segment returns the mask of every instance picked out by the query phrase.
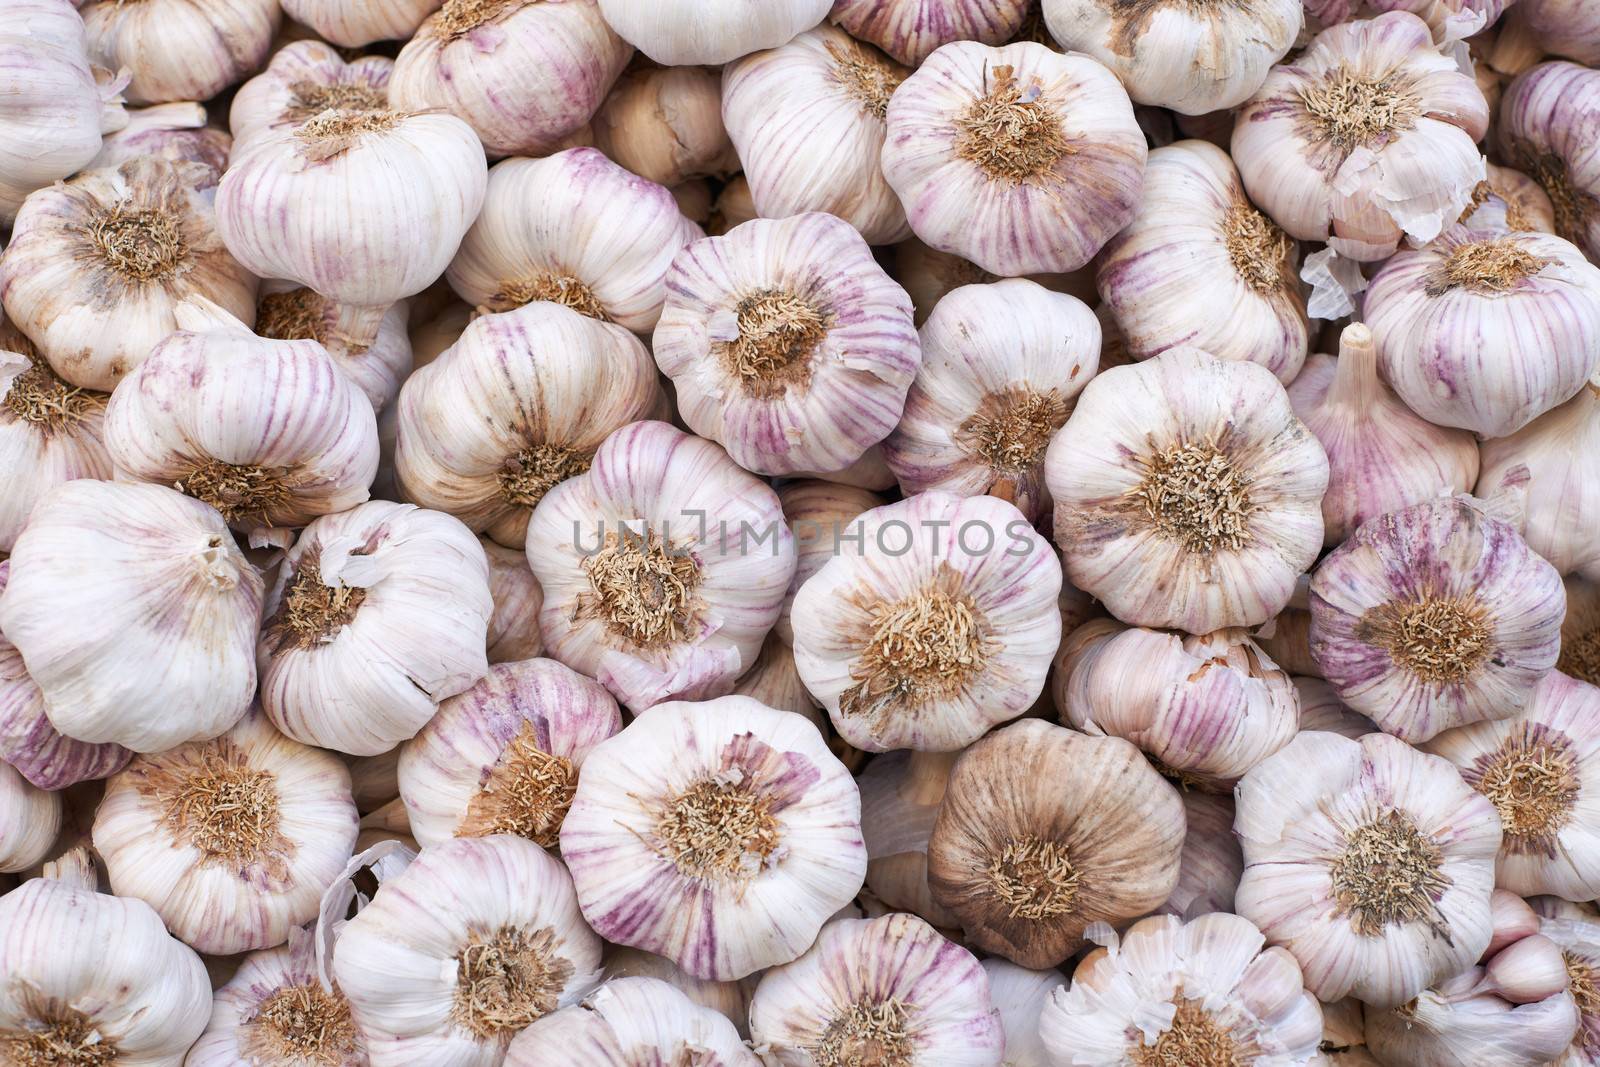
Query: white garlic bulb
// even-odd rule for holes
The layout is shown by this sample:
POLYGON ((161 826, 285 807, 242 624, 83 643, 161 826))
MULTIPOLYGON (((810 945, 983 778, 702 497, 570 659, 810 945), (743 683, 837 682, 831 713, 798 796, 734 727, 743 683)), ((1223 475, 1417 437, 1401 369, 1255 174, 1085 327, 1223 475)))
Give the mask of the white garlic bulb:
POLYGON ((383 40, 402 40, 411 36, 429 15, 440 8, 443 0, 280 0, 285 14, 333 44, 349 48, 357 48, 383 40))
POLYGON ((843 27, 852 37, 875 44, 901 63, 916 68, 940 46, 958 40, 973 40, 988 45, 999 45, 1018 38, 1032 9, 1037 20, 1037 4, 1030 0, 835 0, 828 21, 843 27))
POLYGON ((35 866, 50 854, 62 825, 63 813, 61 795, 36 787, 8 763, 0 761, 0 873, 20 872, 35 866))
POLYGON ((486 633, 492 608, 484 553, 468 530, 449 515, 385 501, 372 501, 340 514, 324 516, 309 524, 285 555, 264 606, 258 655, 261 705, 276 727, 295 740, 355 755, 376 755, 413 736, 435 714, 439 701, 466 690, 487 672, 486 633))
POLYGON ((512 1038, 536 1020, 580 999, 599 979, 601 943, 580 916, 569 876, 559 863, 534 843, 510 835, 454 839, 423 850, 405 870, 382 885, 373 899, 338 934, 332 969, 367 1043, 371 1067, 402 1067, 422 1062, 447 1067, 498 1067, 512 1038))
POLYGON ((959 929, 960 918, 934 902, 927 878, 928 842, 958 753, 934 753, 898 750, 871 760, 857 779, 862 798, 862 834, 869 860, 866 877, 867 888, 891 910, 912 912, 939 928, 959 929))
POLYGON ((862 236, 835 216, 814 212, 782 219, 749 221, 722 236, 698 240, 679 251, 667 276, 667 298, 652 339, 656 363, 673 382, 680 415, 693 431, 722 445, 736 463, 758 474, 779 475, 847 467, 894 429, 921 357, 908 296, 877 264, 862 236))
POLYGON ((488 630, 488 659, 491 664, 537 658, 543 654, 544 644, 539 624, 539 618, 543 603, 543 593, 529 566, 525 552, 520 548, 510 549, 480 537, 489 567, 489 585, 493 608, 488 630))
POLYGON ((1065 987, 1065 979, 1058 970, 1035 971, 1023 968, 997 957, 983 959, 980 964, 988 980, 992 1002, 1000 1013, 1004 1034, 1004 1056, 1000 1067, 1052 1067, 1052 1059, 1040 1035, 1040 1018, 1053 993, 1065 987))
POLYGON ((210 177, 204 166, 139 157, 110 170, 93 171, 32 194, 19 212, 11 244, 0 264, 0 297, 11 322, 29 338, 61 378, 80 387, 109 391, 165 336, 177 327, 174 310, 186 297, 208 298, 248 324, 253 320, 257 281, 229 253, 216 234, 211 192, 200 188, 210 177))
POLYGON ((882 155, 884 173, 906 208, 911 229, 929 246, 964 257, 986 270, 1007 276, 1040 271, 1072 271, 1084 265, 1132 216, 1139 200, 1147 150, 1125 90, 1105 68, 1081 54, 1063 55, 1031 42, 992 48, 965 40, 940 47, 896 92, 888 108, 888 138, 882 155))
POLYGON ((1385 1011, 1368 1010, 1365 1015, 1366 1046, 1380 1063, 1418 1067, 1460 1067, 1471 1064, 1494 1064, 1498 1067, 1547 1067, 1568 1048, 1580 1027, 1580 1012, 1572 997, 1562 991, 1534 1003, 1516 1004, 1477 989, 1483 977, 1482 968, 1473 968, 1428 990, 1402 1008, 1385 1011))
POLYGON ((1518 10, 1519 18, 1545 52, 1573 59, 1591 66, 1600 61, 1600 21, 1596 20, 1595 11, 1587 4, 1570 0, 1530 0, 1518 10))
MULTIPOLYGON (((1555 232, 1593 255, 1600 253, 1600 177, 1588 131, 1600 106, 1600 74, 1586 67, 1566 62, 1546 62, 1534 66, 1519 75, 1506 90, 1496 117, 1496 140, 1507 162, 1535 179, 1547 194, 1554 209, 1555 232)), ((1578 40, 1576 20, 1566 10, 1557 15, 1561 41, 1578 40)), ((1554 5, 1534 0, 1530 7, 1536 13, 1543 6, 1567 6, 1563 0, 1554 5)))
POLYGON ((111 169, 141 155, 152 155, 175 162, 201 163, 209 169, 208 186, 215 186, 226 168, 231 154, 232 139, 227 131, 207 125, 208 119, 204 105, 193 102, 175 102, 129 111, 127 126, 105 137, 100 151, 84 169, 111 169))
POLYGON ((760 1067, 761 1061, 746 1047, 732 1023, 714 1010, 697 1005, 667 982, 647 977, 611 978, 577 1004, 540 1019, 514 1039, 507 1051, 505 1067, 539 1067, 558 1062, 577 1067, 618 1067, 625 1064, 667 1064, 678 1062, 715 1067, 760 1067))
POLYGON ((777 490, 784 516, 795 538, 797 566, 773 633, 791 647, 794 643, 792 612, 794 599, 805 582, 839 552, 850 524, 860 515, 887 502, 882 496, 865 489, 818 480, 786 480, 777 490))
POLYGON ((663 955, 693 976, 728 981, 794 959, 814 941, 819 927, 860 890, 867 860, 860 829, 860 798, 855 783, 812 724, 798 715, 771 709, 747 697, 729 696, 702 703, 672 701, 657 705, 589 753, 560 836, 561 854, 571 871, 585 918, 605 940, 663 955))
POLYGON ((342 313, 339 305, 304 287, 289 282, 267 281, 261 285, 254 330, 260 337, 285 341, 317 341, 338 367, 361 391, 379 414, 396 396, 413 367, 413 355, 407 328, 408 301, 398 301, 389 308, 379 324, 378 333, 370 343, 350 342, 339 328, 342 313))
POLYGON ((1157 911, 1187 920, 1212 912, 1233 912, 1236 891, 1244 868, 1242 851, 1233 830, 1235 806, 1231 796, 1184 790, 1181 794, 1185 812, 1186 832, 1181 853, 1177 884, 1167 900, 1157 911))
POLYGON ((1299 728, 1303 731, 1322 731, 1336 733, 1356 741, 1369 733, 1379 732, 1379 728, 1372 720, 1351 710, 1340 699, 1336 690, 1323 679, 1314 677, 1294 677, 1293 681, 1299 697, 1301 711, 1299 728))
POLYGON ((276 51, 265 70, 242 85, 234 95, 229 112, 229 124, 237 153, 264 135, 300 125, 330 109, 379 113, 388 111, 388 87, 394 62, 382 56, 366 56, 347 62, 337 50, 320 40, 298 40, 276 51))
POLYGON ((594 143, 605 155, 633 173, 676 190, 692 179, 727 175, 741 166, 723 123, 720 73, 701 67, 666 67, 640 66, 623 73, 593 118, 594 143))
POLYGON ((257 681, 253 650, 262 600, 262 579, 237 548, 222 517, 208 506, 162 486, 79 480, 55 488, 40 500, 12 550, 10 579, 0 600, 0 629, 21 654, 54 728, 79 741, 120 744, 137 752, 158 752, 190 740, 212 738, 226 731, 245 713, 257 681))
POLYGON ((762 0, 757 4, 739 0, 597 0, 603 17, 622 37, 660 65, 719 65, 756 51, 781 46, 800 33, 818 24, 828 12, 833 0, 762 0))
POLYGON ((90 0, 81 7, 90 54, 107 69, 128 71, 127 99, 137 104, 206 100, 260 68, 269 53, 282 16, 278 0, 209 0, 204 5, 185 0, 139 0, 133 4, 117 0, 90 0))

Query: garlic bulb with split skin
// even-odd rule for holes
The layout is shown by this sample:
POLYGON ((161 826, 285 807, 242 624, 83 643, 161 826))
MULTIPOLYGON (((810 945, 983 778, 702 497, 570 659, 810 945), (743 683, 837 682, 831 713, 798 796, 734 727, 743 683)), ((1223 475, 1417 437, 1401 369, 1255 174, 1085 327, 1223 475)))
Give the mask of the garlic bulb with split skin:
POLYGON ((1536 180, 1517 170, 1488 163, 1486 180, 1474 190, 1473 201, 1459 221, 1476 230, 1555 233, 1555 217, 1553 203, 1536 180))
POLYGON ((140 156, 110 170, 91 171, 31 195, 18 215, 11 244, 0 263, 0 298, 11 323, 26 334, 60 377, 78 387, 109 391, 176 327, 175 308, 193 295, 208 298, 248 325, 253 320, 257 281, 224 247, 217 234, 207 167, 140 156))
POLYGON ((963 40, 941 47, 896 91, 888 109, 888 137, 882 156, 884 174, 904 204, 911 228, 928 246, 964 257, 983 269, 1006 276, 1042 271, 1072 271, 1084 265, 1131 218, 1139 200, 1147 149, 1125 91, 1108 70, 1082 54, 1063 55, 1038 44, 1022 43, 993 48, 963 40))
POLYGON ((90 54, 109 71, 126 71, 130 78, 124 94, 134 104, 206 100, 255 72, 265 61, 282 19, 278 0, 212 0, 200 5, 188 0, 90 0, 81 7, 90 54))
POLYGON ((1491 1063, 1499 1067, 1547 1067, 1567 1050, 1580 1028, 1581 1016, 1573 997, 1563 990, 1531 1003, 1517 1004, 1480 989, 1484 969, 1474 967, 1426 991, 1405 1006, 1386 1011, 1368 1010, 1365 1014, 1366 1046, 1380 1063, 1416 1067, 1464 1067, 1491 1063))
POLYGON ((391 306, 382 318, 376 338, 369 343, 350 342, 338 326, 344 314, 338 304, 292 282, 266 281, 261 286, 253 331, 263 338, 287 341, 317 341, 340 369, 362 392, 378 413, 394 400, 413 367, 413 353, 406 326, 408 303, 400 300, 391 306))
POLYGON ((365 56, 348 62, 339 51, 320 40, 301 40, 277 50, 265 70, 242 85, 234 94, 229 113, 229 125, 237 152, 267 134, 297 127, 331 109, 379 114, 388 110, 388 88, 394 61, 382 56, 365 56))
POLYGON ((285 14, 332 44, 348 48, 359 48, 378 41, 407 39, 414 33, 427 17, 440 8, 443 0, 320 0, 280 0, 285 14))
POLYGON ((744 0, 598 0, 602 16, 622 37, 656 63, 666 66, 689 65, 720 65, 756 51, 778 47, 822 21, 833 0, 762 0, 757 5, 744 0))
POLYGON ((861 234, 833 215, 813 212, 782 219, 759 219, 686 246, 675 257, 667 277, 667 297, 652 340, 656 363, 671 380, 682 420, 697 433, 722 445, 736 463, 757 474, 778 475, 845 468, 885 437, 897 423, 921 356, 908 295, 878 266, 861 234))
POLYGON ((887 503, 883 496, 857 487, 812 479, 787 480, 777 489, 783 515, 795 537, 797 566, 787 593, 782 611, 773 632, 791 647, 795 642, 791 616, 795 598, 803 584, 842 549, 846 533, 857 516, 887 503))
POLYGON ((959 40, 977 41, 987 45, 1000 45, 1016 38, 1027 19, 1033 0, 835 0, 828 21, 842 27, 853 37, 877 46, 901 63, 911 67, 919 66, 940 46, 959 40))
POLYGON ((594 143, 605 155, 633 173, 674 189, 693 179, 727 175, 741 166, 724 127, 721 109, 721 77, 718 71, 697 66, 663 67, 640 65, 621 75, 593 118, 594 143))
POLYGON ((1600 686, 1600 583, 1575 576, 1565 581, 1567 611, 1562 625, 1560 654, 1557 663, 1557 670, 1593 686, 1600 686))
POLYGON ((484 550, 489 568, 489 587, 494 608, 488 628, 488 659, 491 664, 531 659, 543 656, 544 646, 539 620, 544 594, 530 568, 524 550, 504 547, 480 536, 480 545, 484 550))
POLYGON ((1065 978, 1056 970, 1028 970, 996 956, 982 960, 980 964, 989 982, 991 999, 1000 1014, 1005 1037, 1002 1067, 1052 1067, 1052 1059, 1040 1035, 1040 1018, 1053 993, 1065 987, 1065 978))
POLYGON ((100 153, 83 169, 111 169, 139 156, 150 155, 176 162, 191 162, 204 165, 209 171, 208 186, 214 186, 227 168, 233 140, 227 131, 209 125, 204 105, 193 102, 173 102, 128 111, 128 124, 121 130, 105 136, 100 153))
POLYGON ((1564 917, 1543 917, 1539 924, 1539 934, 1553 942, 1560 948, 1569 975, 1569 991, 1580 1012, 1580 1025, 1572 1043, 1562 1056, 1555 1061, 1556 1067, 1589 1067, 1600 1060, 1600 922, 1590 916, 1571 914, 1564 917))
MULTIPOLYGON (((1600 113, 1600 73, 1571 62, 1544 62, 1521 73, 1506 89, 1497 116, 1495 137, 1505 161, 1533 178, 1549 197, 1554 210, 1555 232, 1593 256, 1600 255, 1600 163, 1593 152, 1593 127, 1600 113)), ((1563 40, 1574 26, 1570 17, 1558 19, 1563 40)))
POLYGON ((683 1063, 706 1067, 760 1067, 761 1062, 741 1040, 735 1025, 716 1011, 698 1005, 668 983, 651 977, 611 978, 577 1004, 543 1017, 516 1037, 507 1050, 506 1067, 540 1067, 559 1062, 575 1067, 619 1067, 633 1065, 683 1063))
POLYGON ((0 874, 25 871, 46 859, 54 845, 62 823, 62 803, 60 795, 35 786, 8 763, 0 761, 0 874))
POLYGON ((939 928, 958 929, 961 920, 933 900, 927 877, 928 842, 958 753, 932 753, 901 750, 885 754, 870 761, 857 779, 862 797, 862 833, 869 860, 865 884, 889 909, 912 912, 939 928))
POLYGON ((1233 912, 1236 891, 1244 869, 1242 851, 1233 830, 1235 806, 1231 796, 1184 789, 1181 794, 1186 816, 1186 831, 1181 854, 1177 884, 1165 903, 1156 911, 1188 920, 1213 912, 1233 912))

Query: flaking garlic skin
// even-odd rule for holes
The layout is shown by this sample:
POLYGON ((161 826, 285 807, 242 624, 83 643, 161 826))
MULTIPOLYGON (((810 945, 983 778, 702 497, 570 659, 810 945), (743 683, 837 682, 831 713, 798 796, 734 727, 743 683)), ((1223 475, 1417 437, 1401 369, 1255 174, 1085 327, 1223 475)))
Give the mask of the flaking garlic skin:
POLYGON ((761 1062, 743 1042, 733 1024, 713 1010, 698 1005, 666 982, 649 977, 611 978, 578 1003, 539 1020, 518 1036, 507 1049, 506 1067, 541 1067, 558 1062, 573 1067, 654 1067, 680 1063, 701 1067, 760 1067, 761 1062))
POLYGON ((859 40, 870 42, 910 68, 921 65, 938 47, 959 40, 972 40, 988 45, 1001 45, 1017 37, 1035 4, 1030 0, 835 0, 828 19, 859 40))
POLYGON ((320 40, 300 40, 276 50, 264 71, 244 83, 233 96, 228 119, 237 154, 265 134, 301 125, 329 109, 376 113, 388 111, 388 88, 394 61, 382 56, 366 56, 347 62, 337 49, 320 40))
MULTIPOLYGON (((1544 62, 1521 72, 1505 91, 1497 117, 1495 138, 1505 161, 1537 180, 1554 207, 1555 233, 1581 247, 1590 257, 1600 254, 1600 164, 1592 150, 1594 125, 1600 113, 1600 73, 1572 62, 1544 62)), ((1557 17, 1564 32, 1578 28, 1571 16, 1557 17)), ((1534 3, 1534 12, 1556 5, 1534 3)))
POLYGON ((1556 233, 1555 212, 1551 199, 1535 179, 1515 169, 1487 163, 1487 179, 1474 190, 1472 203, 1458 221, 1476 230, 1486 229, 1495 232, 1525 232, 1556 233))
POLYGON ((143 0, 134 4, 115 0, 91 0, 81 6, 90 55, 107 70, 128 72, 127 99, 136 104, 209 99, 260 67, 270 51, 282 17, 278 0, 216 0, 201 5, 184 0, 143 0))
POLYGON ((214 186, 228 166, 232 143, 229 132, 209 125, 205 107, 196 102, 174 102, 128 111, 128 125, 105 136, 100 151, 84 169, 110 169, 139 156, 149 155, 175 162, 191 162, 205 165, 210 172, 208 185, 214 186))

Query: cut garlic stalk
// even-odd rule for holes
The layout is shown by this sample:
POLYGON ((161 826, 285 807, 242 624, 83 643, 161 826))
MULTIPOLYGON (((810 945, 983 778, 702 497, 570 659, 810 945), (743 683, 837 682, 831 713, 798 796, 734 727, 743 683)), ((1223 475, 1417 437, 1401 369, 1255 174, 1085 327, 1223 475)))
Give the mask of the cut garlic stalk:
POLYGON ((388 111, 388 86, 394 62, 382 56, 367 56, 349 62, 334 48, 317 39, 292 42, 275 53, 266 69, 239 88, 230 106, 229 123, 237 154, 263 135, 297 127, 329 110, 377 113, 388 111))
POLYGON ((129 77, 126 96, 133 103, 206 100, 258 69, 267 57, 282 17, 278 0, 210 0, 202 5, 186 0, 91 0, 81 5, 89 51, 96 61, 111 71, 124 71, 129 77))
POLYGON ((760 1067, 761 1061, 745 1046, 733 1024, 714 1010, 697 1005, 667 982, 647 977, 609 979, 580 1002, 535 1022, 509 1045, 505 1067, 543 1067, 557 1062, 582 1067, 683 1063, 706 1067, 760 1067))

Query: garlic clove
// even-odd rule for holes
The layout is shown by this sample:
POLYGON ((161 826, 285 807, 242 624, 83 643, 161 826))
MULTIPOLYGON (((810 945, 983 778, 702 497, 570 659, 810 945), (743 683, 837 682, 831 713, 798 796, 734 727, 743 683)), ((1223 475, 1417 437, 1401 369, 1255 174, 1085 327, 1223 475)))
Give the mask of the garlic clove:
POLYGON ((1479 963, 1485 962, 1513 943, 1539 932, 1540 917, 1523 898, 1507 890, 1497 888, 1491 896, 1491 917, 1493 933, 1490 943, 1479 963))
POLYGON ((594 143, 604 154, 633 173, 676 190, 691 179, 726 176, 741 166, 723 123, 721 79, 716 71, 699 67, 655 67, 640 64, 624 73, 601 105, 594 118, 594 143))
POLYGON ((384 0, 380 3, 363 0, 281 0, 284 12, 292 19, 308 28, 327 41, 346 48, 357 48, 384 40, 402 40, 411 36, 428 16, 440 7, 444 0, 384 0))
POLYGON ((1534 1003, 1519 1006, 1492 995, 1475 995, 1453 983, 1423 992, 1411 1005, 1390 1011, 1366 1013, 1366 1044, 1381 1063, 1423 1067, 1454 1067, 1461 1064, 1492 1063, 1509 1067, 1545 1067, 1568 1048, 1580 1026, 1580 1014, 1572 997, 1561 992, 1534 1003))
POLYGON ((1356 741, 1370 733, 1379 732, 1377 725, 1364 716, 1353 711, 1342 702, 1336 690, 1322 678, 1294 677, 1293 681, 1300 700, 1300 731, 1321 731, 1335 733, 1356 741))
POLYGON ((141 104, 208 99, 252 73, 265 61, 282 17, 277 0, 220 0, 199 7, 184 0, 146 0, 134 5, 115 0, 91 0, 81 5, 89 51, 96 61, 111 71, 125 70, 131 75, 126 91, 129 101, 141 104))
POLYGON ((1234 907, 1234 898, 1244 867, 1242 852, 1233 830, 1235 809, 1232 797, 1189 790, 1181 793, 1186 819, 1186 832, 1181 853, 1177 884, 1158 912, 1175 915, 1187 921, 1209 912, 1231 912, 1234 907))
POLYGON ((1040 1034, 1040 1017, 1047 1003, 1055 992, 1064 988, 1066 981, 1060 972, 1055 970, 1034 971, 1023 968, 999 958, 987 958, 980 963, 989 983, 991 999, 1000 1014, 1005 1036, 1003 1067, 1051 1067, 1052 1060, 1040 1034))
MULTIPOLYGON (((1600 251, 1600 178, 1586 129, 1600 105, 1600 79, 1589 68, 1566 62, 1544 62, 1519 73, 1505 91, 1498 114, 1496 140, 1506 161, 1534 178, 1548 196, 1554 209, 1555 232, 1592 256, 1600 251)), ((1528 20, 1536 25, 1542 21, 1541 9, 1554 9, 1562 27, 1563 47, 1585 38, 1579 22, 1565 15, 1566 0, 1542 4, 1535 0, 1528 20)))
POLYGON ((1568 990, 1570 978, 1560 947, 1547 938, 1535 933, 1520 939, 1490 957, 1485 967, 1483 988, 1514 1004, 1531 1004, 1568 990))
POLYGON ((1558 1062, 1561 1067, 1587 1067, 1600 1050, 1600 981, 1600 923, 1591 915, 1572 914, 1562 918, 1548 917, 1541 920, 1539 933, 1559 946, 1566 964, 1569 980, 1569 994, 1579 1009, 1580 1025, 1571 1045, 1558 1062))
MULTIPOLYGON (((235 93, 229 110, 229 126, 234 139, 235 154, 241 154, 248 145, 268 134, 298 127, 331 108, 378 114, 388 110, 388 88, 394 61, 382 56, 366 56, 347 62, 337 49, 320 40, 302 40, 287 45, 276 52, 264 71, 243 84, 235 93)), ((361 4, 352 7, 376 6, 361 4)))
POLYGON ((577 1067, 604 1067, 626 1063, 700 1062, 709 1067, 760 1067, 760 1060, 744 1045, 732 1023, 713 1010, 699 1006, 668 983, 650 977, 611 978, 578 1003, 537 1021, 510 1044, 505 1062, 508 1067, 535 1067, 559 1061, 577 1067))
POLYGON ((655 62, 664 66, 691 65, 720 65, 759 50, 777 47, 820 22, 827 13, 833 0, 767 0, 756 8, 741 0, 598 0, 603 17, 621 36, 655 62))
POLYGON ((114 168, 140 155, 150 155, 176 162, 191 162, 205 165, 211 173, 207 186, 215 186, 229 163, 232 139, 226 131, 207 125, 207 115, 203 104, 192 102, 174 102, 128 111, 126 126, 104 138, 100 152, 83 169, 89 170, 114 168))

